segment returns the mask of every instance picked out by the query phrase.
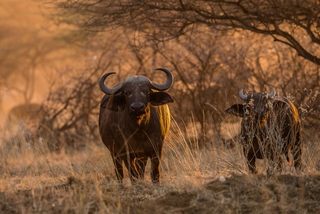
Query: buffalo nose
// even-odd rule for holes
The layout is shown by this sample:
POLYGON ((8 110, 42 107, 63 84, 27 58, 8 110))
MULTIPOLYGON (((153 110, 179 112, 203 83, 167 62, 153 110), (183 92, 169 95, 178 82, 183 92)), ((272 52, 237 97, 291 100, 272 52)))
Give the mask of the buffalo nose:
POLYGON ((136 103, 132 103, 130 106, 131 110, 137 112, 142 112, 143 111, 145 106, 144 103, 140 102, 134 102, 136 103))

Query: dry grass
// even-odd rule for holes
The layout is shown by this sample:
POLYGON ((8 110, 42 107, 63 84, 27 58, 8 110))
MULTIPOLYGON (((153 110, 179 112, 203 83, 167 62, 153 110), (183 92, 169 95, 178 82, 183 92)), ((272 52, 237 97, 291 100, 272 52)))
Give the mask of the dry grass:
POLYGON ((303 173, 297 175, 291 166, 287 166, 283 173, 269 178, 265 176, 265 161, 258 161, 259 175, 248 175, 244 160, 241 153, 241 147, 236 145, 234 149, 228 149, 220 145, 211 145, 199 148, 196 139, 190 140, 177 125, 173 124, 173 132, 168 138, 163 153, 161 165, 161 185, 153 185, 150 181, 149 170, 145 180, 132 186, 127 175, 123 185, 119 185, 115 179, 112 162, 106 148, 90 142, 84 150, 72 153, 64 151, 58 153, 49 153, 46 140, 38 139, 31 143, 27 141, 21 136, 9 141, 2 138, 0 165, 0 211, 8 213, 70 213, 148 213, 152 212, 161 213, 174 213, 178 212, 199 213, 225 212, 229 213, 258 212, 316 212, 320 210, 320 198, 319 153, 318 138, 310 139, 305 139, 304 153, 303 157, 305 168, 303 173))

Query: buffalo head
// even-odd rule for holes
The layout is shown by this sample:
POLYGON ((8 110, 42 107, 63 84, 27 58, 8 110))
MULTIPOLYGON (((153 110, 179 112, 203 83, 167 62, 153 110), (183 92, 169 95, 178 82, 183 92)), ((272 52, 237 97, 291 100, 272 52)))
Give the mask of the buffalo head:
POLYGON ((240 90, 239 94, 240 98, 245 102, 242 104, 235 104, 226 110, 226 112, 234 115, 237 116, 245 118, 245 121, 251 124, 252 125, 262 125, 263 121, 265 121, 269 115, 271 110, 272 110, 272 102, 276 95, 276 94, 275 90, 269 93, 245 93, 244 90, 240 90))
POLYGON ((158 84, 153 82, 146 77, 141 75, 130 76, 122 82, 111 88, 105 85, 105 80, 111 75, 115 73, 113 72, 104 74, 100 79, 99 84, 101 90, 106 94, 111 96, 112 101, 107 103, 109 104, 106 107, 110 110, 116 111, 123 110, 127 111, 132 116, 138 117, 144 114, 148 111, 148 105, 150 104, 154 106, 162 105, 173 101, 172 97, 164 91, 170 88, 173 82, 173 77, 171 73, 168 69, 162 68, 158 68, 154 70, 159 70, 165 73, 167 78, 166 82, 162 84, 158 84))

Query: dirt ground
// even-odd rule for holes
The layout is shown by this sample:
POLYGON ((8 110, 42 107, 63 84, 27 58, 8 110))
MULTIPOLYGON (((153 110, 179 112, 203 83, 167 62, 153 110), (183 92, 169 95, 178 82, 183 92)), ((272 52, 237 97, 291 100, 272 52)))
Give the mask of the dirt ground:
POLYGON ((307 213, 318 213, 320 210, 320 176, 299 177, 290 175, 281 175, 272 178, 268 178, 264 176, 233 176, 223 181, 220 179, 209 182, 196 191, 184 192, 180 192, 172 191, 157 199, 150 201, 145 201, 139 206, 137 210, 142 213, 147 213, 153 210, 156 213, 174 213, 178 212, 185 213, 307 213))
POLYGON ((104 179, 99 182, 79 180, 73 177, 68 178, 60 184, 41 187, 43 188, 21 190, 10 192, 0 192, 0 213, 93 213, 97 212, 110 213, 319 213, 320 209, 320 175, 308 176, 280 175, 272 177, 268 177, 261 175, 254 176, 248 175, 235 175, 226 178, 222 176, 197 187, 179 189, 160 184, 161 185, 154 185, 147 182, 143 182, 132 185, 119 185, 115 183, 111 184, 108 180, 104 179))

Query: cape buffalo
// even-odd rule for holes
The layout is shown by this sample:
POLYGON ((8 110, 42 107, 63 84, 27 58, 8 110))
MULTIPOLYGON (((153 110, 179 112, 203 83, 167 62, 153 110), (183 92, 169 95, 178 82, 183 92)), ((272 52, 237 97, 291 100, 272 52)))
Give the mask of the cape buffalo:
POLYGON ((275 90, 270 93, 246 93, 242 90, 240 90, 239 95, 244 102, 243 104, 235 104, 226 110, 226 112, 237 116, 242 117, 241 130, 241 137, 244 151, 249 169, 252 173, 256 173, 256 169, 255 162, 257 157, 259 159, 266 158, 272 163, 268 168, 268 174, 271 173, 274 168, 281 170, 282 165, 281 156, 283 153, 286 157, 287 161, 289 161, 289 151, 291 151, 293 158, 295 169, 301 169, 301 153, 300 126, 300 118, 297 107, 290 101, 286 98, 277 96, 275 90))
POLYGON ((172 97, 164 91, 169 89, 173 82, 173 77, 170 71, 164 68, 155 69, 164 72, 168 80, 163 84, 158 84, 153 82, 146 77, 141 75, 130 76, 122 82, 111 88, 105 85, 105 80, 114 73, 107 73, 102 76, 99 81, 100 89, 106 94, 101 101, 99 119, 99 129, 102 140, 110 152, 114 163, 117 179, 121 182, 123 178, 123 162, 128 170, 131 181, 144 178, 145 167, 149 157, 151 160, 151 178, 153 183, 159 183, 159 164, 164 138, 169 130, 170 122, 170 112, 167 103, 173 102, 172 97))

